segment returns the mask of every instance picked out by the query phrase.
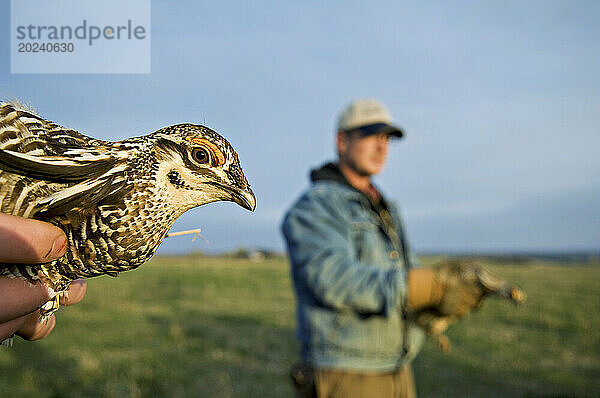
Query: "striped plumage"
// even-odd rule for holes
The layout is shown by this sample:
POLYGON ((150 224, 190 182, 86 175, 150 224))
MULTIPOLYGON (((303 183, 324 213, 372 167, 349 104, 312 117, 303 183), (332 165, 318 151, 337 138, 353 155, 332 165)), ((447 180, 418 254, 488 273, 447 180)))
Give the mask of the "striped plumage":
MULTIPOLYGON (((188 209, 207 203, 223 200, 233 201, 250 210, 255 208, 255 198, 240 166, 236 152, 223 137, 206 127, 192 124, 181 124, 163 128, 151 134, 118 142, 96 140, 41 118, 32 111, 17 103, 2 103, 0 107, 0 212, 47 221, 63 229, 68 239, 68 251, 61 259, 45 264, 0 264, 0 275, 12 275, 33 282, 40 280, 57 292, 63 291, 71 280, 108 274, 115 277, 119 272, 137 268, 151 257, 175 220, 188 209)), ((56 311, 57 299, 43 307, 46 314, 56 311)))

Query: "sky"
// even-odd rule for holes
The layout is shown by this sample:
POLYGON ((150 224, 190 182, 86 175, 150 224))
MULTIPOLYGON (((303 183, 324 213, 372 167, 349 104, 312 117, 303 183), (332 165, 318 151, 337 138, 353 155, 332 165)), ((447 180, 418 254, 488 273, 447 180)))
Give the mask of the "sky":
POLYGON ((396 123, 406 131, 405 138, 391 144, 388 165, 374 180, 387 197, 399 203, 412 246, 419 252, 471 252, 600 250, 600 155, 600 3, 593 1, 461 1, 299 2, 259 1, 253 2, 151 1, 151 74, 10 74, 9 1, 1 0, 3 33, 0 38, 0 98, 19 99, 33 106, 41 116, 99 139, 114 140, 150 133, 168 125, 183 122, 204 124, 223 134, 237 150, 243 169, 258 199, 254 214, 230 202, 210 204, 188 211, 174 224, 173 231, 200 227, 205 240, 182 237, 165 239, 158 253, 219 252, 245 247, 284 250, 279 225, 287 208, 309 187, 308 171, 334 158, 335 124, 340 111, 353 99, 371 97, 386 103, 396 123))

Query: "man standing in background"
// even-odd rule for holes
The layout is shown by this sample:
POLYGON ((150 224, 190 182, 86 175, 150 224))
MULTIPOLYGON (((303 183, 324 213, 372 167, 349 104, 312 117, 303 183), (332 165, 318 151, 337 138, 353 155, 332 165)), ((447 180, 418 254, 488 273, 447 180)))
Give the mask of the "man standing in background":
POLYGON ((444 289, 431 270, 419 268, 410 250, 399 213, 394 204, 383 196, 379 188, 372 184, 371 177, 382 171, 387 157, 390 140, 401 139, 404 134, 401 129, 392 125, 390 114, 382 104, 372 98, 352 102, 341 114, 337 128, 337 162, 327 164, 311 172, 312 185, 289 210, 283 221, 282 230, 287 243, 297 304, 297 336, 300 342, 302 362, 295 379, 299 395, 325 397, 416 397, 411 363, 420 350, 424 339, 423 332, 406 319, 407 311, 437 304, 443 299, 444 289))

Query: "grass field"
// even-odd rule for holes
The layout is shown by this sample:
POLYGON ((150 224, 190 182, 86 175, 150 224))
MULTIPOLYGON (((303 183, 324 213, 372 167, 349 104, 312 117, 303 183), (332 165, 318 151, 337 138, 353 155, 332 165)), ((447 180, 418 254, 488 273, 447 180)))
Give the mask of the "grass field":
MULTIPOLYGON (((297 346, 294 335, 294 299, 289 280, 287 260, 282 258, 253 263, 246 260, 191 256, 155 259, 137 271, 124 274, 115 279, 107 277, 89 280, 87 298, 79 305, 59 310, 56 330, 44 341, 26 342, 17 338, 12 348, 0 350, 0 397, 290 397, 292 393, 287 377, 288 368, 296 360, 297 346)), ((487 265, 493 272, 516 283, 527 291, 529 298, 524 306, 516 308, 504 302, 488 300, 481 310, 451 328, 448 333, 453 345, 451 354, 442 354, 430 339, 415 364, 419 397, 600 397, 600 265, 579 266, 532 262, 527 264, 487 265)), ((424 258, 424 264, 431 263, 434 259, 424 258)))

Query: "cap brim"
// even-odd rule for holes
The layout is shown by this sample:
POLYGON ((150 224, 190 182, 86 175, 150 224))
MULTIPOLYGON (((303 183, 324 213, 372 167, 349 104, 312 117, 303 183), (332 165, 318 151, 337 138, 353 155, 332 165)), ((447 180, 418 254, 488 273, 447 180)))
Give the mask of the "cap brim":
POLYGON ((389 134, 389 135, 397 138, 401 138, 404 136, 404 132, 399 128, 395 126, 391 125, 388 125, 381 128, 380 133, 385 133, 389 134))
POLYGON ((364 126, 359 127, 353 130, 354 131, 358 132, 364 136, 367 136, 375 134, 388 134, 393 137, 400 138, 404 136, 404 132, 399 128, 395 126, 389 124, 383 123, 375 123, 377 124, 372 124, 364 126))

